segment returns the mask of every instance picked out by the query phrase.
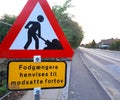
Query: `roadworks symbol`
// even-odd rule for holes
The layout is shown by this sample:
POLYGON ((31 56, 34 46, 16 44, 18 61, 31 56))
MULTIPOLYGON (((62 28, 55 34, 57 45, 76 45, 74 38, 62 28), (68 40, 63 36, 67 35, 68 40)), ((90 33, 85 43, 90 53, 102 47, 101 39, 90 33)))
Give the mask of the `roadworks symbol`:
POLYGON ((39 3, 37 3, 34 9, 26 22, 23 26, 21 30, 13 43, 10 48, 11 50, 14 49, 24 50, 28 49, 29 51, 29 49, 38 50, 38 49, 43 50, 62 50, 63 48, 61 44, 56 35, 56 34, 53 29, 46 16, 39 3), (37 13, 38 11, 42 13, 38 15, 38 12, 36 15, 36 11, 37 13), (19 46, 17 46, 18 44, 19 42, 19 46))

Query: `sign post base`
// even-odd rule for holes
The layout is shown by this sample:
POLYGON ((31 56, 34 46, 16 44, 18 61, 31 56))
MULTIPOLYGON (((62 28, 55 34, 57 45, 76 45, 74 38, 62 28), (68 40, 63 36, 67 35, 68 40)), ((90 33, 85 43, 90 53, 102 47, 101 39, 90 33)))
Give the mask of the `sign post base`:
POLYGON ((34 88, 34 92, 35 100, 40 100, 41 88, 34 88))

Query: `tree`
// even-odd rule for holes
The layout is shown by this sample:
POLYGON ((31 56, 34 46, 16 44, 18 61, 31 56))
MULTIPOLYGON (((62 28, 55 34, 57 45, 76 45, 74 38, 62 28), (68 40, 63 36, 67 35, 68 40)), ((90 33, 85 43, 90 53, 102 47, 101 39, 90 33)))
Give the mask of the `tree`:
POLYGON ((91 48, 91 42, 90 42, 86 44, 85 47, 87 48, 91 48))
POLYGON ((112 43, 109 48, 111 50, 119 50, 120 52, 120 40, 117 41, 112 43))
MULTIPOLYGON (((0 43, 6 35, 8 31, 10 28, 10 26, 3 23, 0 23, 0 43)), ((10 15, 5 14, 5 15, 1 17, 0 21, 5 22, 11 24, 13 24, 16 18, 16 16, 10 15)))
POLYGON ((94 39, 91 44, 91 48, 96 48, 96 43, 94 39))
POLYGON ((70 2, 73 0, 66 0, 66 1, 62 6, 58 6, 58 5, 52 7, 52 9, 57 19, 65 34, 67 39, 68 39, 69 42, 72 47, 73 48, 77 48, 80 44, 84 36, 83 37, 83 32, 82 27, 78 25, 78 23, 72 20, 73 15, 72 17, 70 14, 66 13, 67 9, 73 6, 71 4, 70 2))
POLYGON ((116 41, 116 50, 120 50, 120 41, 116 41))

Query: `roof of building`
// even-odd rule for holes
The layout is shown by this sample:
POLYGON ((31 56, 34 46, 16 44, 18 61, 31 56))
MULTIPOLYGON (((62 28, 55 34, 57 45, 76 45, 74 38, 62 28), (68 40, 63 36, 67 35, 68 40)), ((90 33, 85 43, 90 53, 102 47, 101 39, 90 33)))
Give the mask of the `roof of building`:
POLYGON ((120 39, 116 39, 110 38, 112 39, 107 39, 101 40, 100 44, 107 45, 109 45, 115 42, 120 40, 120 39))

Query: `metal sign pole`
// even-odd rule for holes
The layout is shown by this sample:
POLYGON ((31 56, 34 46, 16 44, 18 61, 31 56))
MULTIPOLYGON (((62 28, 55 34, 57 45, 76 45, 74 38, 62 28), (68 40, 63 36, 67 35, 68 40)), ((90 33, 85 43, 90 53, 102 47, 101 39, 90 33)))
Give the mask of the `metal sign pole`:
POLYGON ((35 100, 40 100, 41 88, 34 88, 34 94, 35 100))
MULTIPOLYGON (((40 100, 41 88, 34 88, 34 90, 35 100, 40 100)), ((41 56, 34 56, 33 61, 34 59, 34 63, 41 62, 41 56)))

